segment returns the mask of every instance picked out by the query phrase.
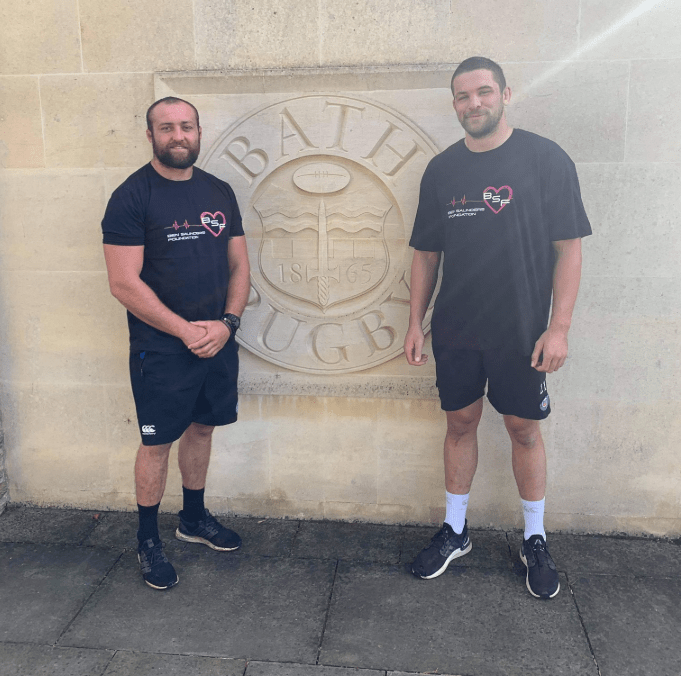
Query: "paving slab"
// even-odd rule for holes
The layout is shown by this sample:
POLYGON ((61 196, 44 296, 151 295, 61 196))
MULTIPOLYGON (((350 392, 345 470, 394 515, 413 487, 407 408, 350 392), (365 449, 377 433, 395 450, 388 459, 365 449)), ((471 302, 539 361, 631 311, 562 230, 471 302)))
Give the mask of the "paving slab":
POLYGON ((189 655, 178 655, 139 653, 118 651, 112 659, 103 676, 243 676, 246 664, 244 660, 238 660, 189 655))
POLYGON ((248 663, 245 676, 385 676, 384 670, 361 670, 353 668, 339 667, 334 667, 319 665, 311 665, 287 663, 267 662, 254 661, 248 663))
POLYGON ((0 517, 0 542, 71 544, 79 545, 96 525, 96 521, 93 517, 97 512, 76 510, 44 508, 38 508, 10 505, 0 517))
POLYGON ((570 582, 602 676, 680 676, 681 666, 681 580, 601 575, 583 575, 575 577, 570 576, 570 582))
POLYGON ((94 650, 78 648, 65 648, 28 644, 0 643, 0 676, 101 676, 104 672, 114 653, 112 651, 94 650))
POLYGON ((394 526, 375 524, 328 521, 303 521, 295 540, 292 552, 293 557, 393 563, 399 562, 400 544, 399 529, 394 526))
POLYGON ((293 542, 299 527, 299 522, 295 520, 263 519, 244 517, 217 517, 225 526, 239 533, 242 538, 243 544, 238 553, 274 557, 287 557, 291 555, 293 542))
POLYGON ((180 578, 179 586, 167 591, 152 590, 142 582, 135 553, 127 552, 61 639, 59 644, 147 652, 150 645, 159 652, 309 663, 315 662, 335 570, 335 563, 316 561, 234 555, 195 545, 173 554, 171 560, 180 578))
MULTIPOLYGON (((501 531, 470 530, 469 535, 472 545, 471 552, 451 562, 449 566, 465 566, 489 568, 501 568, 508 569, 511 565, 511 560, 509 554, 509 548, 505 532, 501 531)), ((439 527, 402 527, 402 548, 400 561, 408 567, 421 550, 428 545, 433 536, 437 533, 439 527)))
POLYGON ((47 545, 0 543, 0 641, 47 643, 54 643, 78 612, 119 556, 119 552, 60 545, 47 545))
MULTIPOLYGON (((83 541, 83 546, 108 547, 119 550, 126 549, 132 551, 137 551, 138 543, 137 539, 138 519, 137 512, 100 512, 96 521, 96 526, 83 541)), ((176 539, 174 534, 178 524, 178 516, 171 514, 160 514, 158 520, 160 537, 165 544, 168 551, 184 549, 186 544, 176 539)))
POLYGON ((597 672, 571 594, 563 592, 549 602, 536 600, 526 592, 523 580, 516 577, 512 571, 465 567, 451 567, 441 576, 431 581, 422 581, 404 573, 401 567, 375 564, 349 564, 340 562, 320 656, 320 664, 416 672, 483 674, 487 676, 523 676, 527 674, 553 676, 596 676, 597 672))
POLYGON ((651 577, 681 577, 681 545, 676 543, 644 539, 620 538, 601 536, 584 536, 561 534, 549 534, 547 540, 550 550, 559 570, 571 573, 599 573, 617 575, 633 575, 651 577))

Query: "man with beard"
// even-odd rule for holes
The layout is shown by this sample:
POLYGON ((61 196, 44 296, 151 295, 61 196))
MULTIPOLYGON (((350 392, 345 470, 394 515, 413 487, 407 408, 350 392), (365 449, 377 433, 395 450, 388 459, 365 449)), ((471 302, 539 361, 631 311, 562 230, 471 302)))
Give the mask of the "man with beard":
POLYGON ((249 292, 249 264, 239 208, 230 185, 193 166, 199 156, 201 133, 198 111, 191 103, 169 96, 153 104, 147 112, 147 136, 153 148, 153 160, 130 176, 112 195, 102 223, 104 250, 111 292, 127 308, 130 337, 130 373, 141 438, 135 465, 136 492, 139 516, 138 555, 144 581, 155 589, 169 589, 180 580, 164 553, 157 522, 158 509, 165 488, 171 443, 179 439, 178 459, 183 485, 183 505, 175 535, 179 540, 204 544, 218 551, 233 551, 241 546, 240 536, 220 524, 204 506, 204 492, 214 427, 236 422, 238 359, 235 337, 249 292))
POLYGON ((487 58, 473 57, 461 63, 452 77, 453 105, 466 136, 429 162, 422 180, 419 204, 410 245, 415 248, 411 274, 410 323, 404 347, 409 364, 420 366, 426 363, 422 322, 437 281, 440 259, 444 252, 442 286, 435 303, 432 330, 438 389, 448 423, 444 446, 446 513, 444 525, 412 563, 412 574, 427 580, 442 574, 452 560, 472 550, 467 530, 466 509, 478 458, 477 429, 482 413, 485 385, 490 403, 502 416, 511 440, 513 470, 523 506, 525 527, 520 556, 526 567, 526 585, 533 597, 552 598, 560 591, 558 574, 547 547, 543 522, 546 479, 545 451, 538 421, 551 413, 545 375, 562 368, 568 353, 567 337, 581 274, 581 238, 592 232, 583 207, 574 163, 554 142, 508 125, 504 109, 512 97, 500 66, 487 58))

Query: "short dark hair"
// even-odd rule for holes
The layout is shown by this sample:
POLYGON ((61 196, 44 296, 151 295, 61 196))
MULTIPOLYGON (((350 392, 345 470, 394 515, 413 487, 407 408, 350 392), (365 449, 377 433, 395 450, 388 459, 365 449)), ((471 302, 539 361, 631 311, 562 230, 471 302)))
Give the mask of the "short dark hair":
POLYGON ((454 79, 460 74, 482 69, 491 71, 493 78, 498 84, 501 93, 506 87, 506 82, 504 74, 500 66, 495 62, 485 57, 475 56, 467 59, 460 63, 456 69, 452 77, 450 87, 454 95, 454 79))
POLYGON ((197 127, 199 126, 199 115, 198 111, 194 105, 187 101, 173 96, 169 96, 158 100, 149 107, 146 114, 147 130, 153 131, 152 121, 151 116, 154 109, 161 104, 173 104, 182 103, 186 104, 192 108, 195 114, 197 127))

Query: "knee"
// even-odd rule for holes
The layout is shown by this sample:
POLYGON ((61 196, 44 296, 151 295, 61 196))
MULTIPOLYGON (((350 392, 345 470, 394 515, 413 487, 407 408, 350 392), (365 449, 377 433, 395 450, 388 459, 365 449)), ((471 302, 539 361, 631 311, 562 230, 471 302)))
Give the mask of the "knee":
POLYGON ((507 430, 513 442, 519 446, 526 449, 531 449, 536 446, 541 437, 540 429, 538 422, 511 417, 505 420, 507 430))
POLYGON ((447 416, 447 435, 450 439, 457 440, 461 439, 465 435, 476 431, 481 417, 480 412, 449 412, 447 416))
POLYGON ((210 439, 212 435, 214 430, 214 426, 209 426, 197 423, 192 423, 188 429, 187 428, 186 434, 191 436, 197 439, 204 440, 210 439))

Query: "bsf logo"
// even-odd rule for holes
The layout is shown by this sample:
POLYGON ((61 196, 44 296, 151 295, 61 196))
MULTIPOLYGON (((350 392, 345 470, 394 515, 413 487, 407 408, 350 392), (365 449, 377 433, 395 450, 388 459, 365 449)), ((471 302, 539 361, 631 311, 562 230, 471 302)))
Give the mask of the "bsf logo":
POLYGON ((142 430, 142 435, 154 435, 156 434, 155 425, 142 425, 141 431, 142 430))
MULTIPOLYGON (((408 243, 417 207, 420 179, 429 160, 439 151, 428 137, 409 120, 381 103, 358 97, 315 94, 280 100, 249 113, 226 131, 206 154, 201 167, 230 183, 239 201, 251 259, 251 292, 237 340, 245 347, 266 360, 291 369, 313 373, 339 373, 364 370, 400 355, 408 326, 411 258, 408 243)), ((428 329, 433 306, 426 313, 424 328, 428 329)))

